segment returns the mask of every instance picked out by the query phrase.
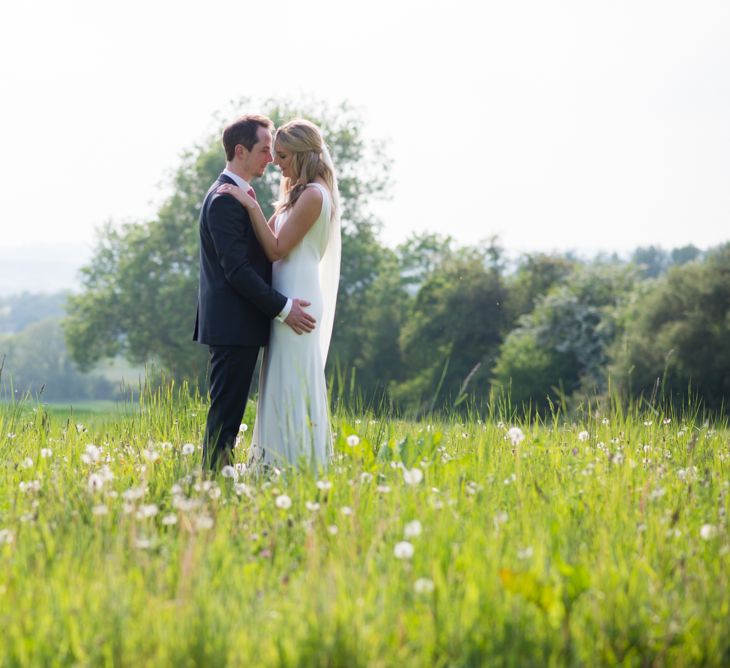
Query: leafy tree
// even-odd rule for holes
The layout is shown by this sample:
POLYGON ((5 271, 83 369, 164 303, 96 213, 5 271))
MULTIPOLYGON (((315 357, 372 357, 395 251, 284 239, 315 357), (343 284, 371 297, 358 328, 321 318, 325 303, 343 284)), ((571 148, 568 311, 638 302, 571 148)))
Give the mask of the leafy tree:
POLYGON ((25 292, 0 298, 0 333, 10 334, 20 332, 29 325, 47 318, 64 315, 64 306, 69 294, 68 290, 52 293, 31 293, 25 292))
POLYGON ((635 250, 631 257, 631 261, 639 268, 642 278, 655 278, 664 273, 669 265, 669 258, 666 252, 659 247, 653 245, 648 247, 640 247, 635 250))
MULTIPOLYGON (((134 363, 155 362, 175 378, 204 379, 207 351, 191 341, 197 296, 199 251, 198 216, 205 193, 226 163, 218 132, 186 152, 173 178, 173 190, 153 220, 116 226, 107 223, 101 230, 91 262, 82 270, 83 291, 70 299, 65 327, 69 347, 75 360, 84 368, 120 353, 134 363)), ((269 101, 259 106, 278 125, 298 115, 320 124, 338 169, 343 207, 343 255, 341 285, 331 360, 343 354, 349 359, 355 345, 352 322, 357 320, 365 290, 376 279, 382 250, 377 242, 378 222, 369 212, 370 199, 385 194, 389 165, 380 144, 365 142, 358 113, 346 103, 331 109, 319 104, 301 105, 269 101)), ((270 215, 279 179, 272 169, 255 186, 265 214, 270 215)), ((238 108, 252 108, 249 100, 240 100, 238 108)))
POLYGON ((425 280, 418 293, 408 320, 404 325, 401 341, 405 366, 409 373, 406 380, 393 386, 393 396, 401 405, 415 407, 422 410, 453 405, 468 395, 485 396, 489 371, 504 331, 505 312, 503 307, 506 291, 500 271, 500 250, 493 245, 485 248, 464 248, 445 258, 425 280))
POLYGON ((516 328, 509 333, 501 347, 493 373, 494 382, 510 390, 513 405, 530 406, 543 411, 550 402, 559 403, 563 397, 581 391, 604 390, 606 378, 605 369, 608 362, 609 348, 619 331, 619 307, 628 300, 634 283, 633 274, 624 267, 592 265, 585 267, 577 267, 566 282, 556 286, 540 299, 534 311, 521 317, 516 328))
POLYGON ((510 278, 508 285, 509 291, 507 307, 510 323, 516 322, 518 317, 532 311, 540 298, 544 296, 552 287, 565 281, 578 265, 577 261, 569 256, 552 255, 540 253, 524 255, 520 260, 515 274, 510 278))
POLYGON ((625 335, 612 350, 612 369, 624 392, 651 397, 658 389, 667 397, 679 401, 685 399, 690 390, 710 408, 719 409, 730 395, 730 339, 730 243, 710 251, 705 262, 690 262, 674 268, 656 283, 647 285, 634 302, 627 306, 625 313, 625 335))
POLYGON ((78 370, 67 352, 60 323, 60 317, 53 317, 35 323, 16 335, 0 337, 0 361, 4 357, 2 376, 3 393, 7 395, 12 386, 17 397, 27 394, 39 395, 48 400, 63 400, 91 398, 112 398, 115 394, 115 389, 109 381, 100 375, 81 374, 78 370))

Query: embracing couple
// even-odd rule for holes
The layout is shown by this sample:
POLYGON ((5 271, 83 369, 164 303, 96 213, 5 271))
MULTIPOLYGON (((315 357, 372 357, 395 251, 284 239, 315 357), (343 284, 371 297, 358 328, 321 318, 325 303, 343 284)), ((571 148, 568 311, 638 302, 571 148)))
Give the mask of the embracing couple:
POLYGON ((339 279, 341 250, 338 185, 331 157, 318 127, 305 120, 293 120, 275 131, 270 118, 247 114, 229 125, 222 133, 227 165, 205 195, 200 214, 200 283, 194 340, 209 347, 210 403, 203 443, 203 467, 213 471, 231 463, 260 348, 265 347, 259 382, 259 396, 248 464, 252 466, 301 464, 325 469, 333 453, 324 369, 332 332, 339 279), (262 175, 272 160, 281 171, 280 193, 273 216, 267 222, 257 201, 251 182, 262 175))

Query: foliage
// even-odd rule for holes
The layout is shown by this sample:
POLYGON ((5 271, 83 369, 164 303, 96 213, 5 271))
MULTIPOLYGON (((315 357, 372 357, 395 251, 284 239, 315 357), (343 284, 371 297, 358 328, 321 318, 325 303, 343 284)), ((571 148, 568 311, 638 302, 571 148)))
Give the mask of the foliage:
POLYGON ((424 424, 351 413, 334 416, 337 462, 321 478, 287 469, 282 475, 199 478, 200 439, 206 405, 197 396, 167 388, 144 396, 124 413, 96 415, 48 415, 42 406, 0 405, 0 593, 3 627, 0 664, 11 666, 82 665, 159 666, 594 666, 726 666, 730 657, 727 612, 730 605, 730 497, 726 483, 730 436, 726 422, 703 424, 705 419, 636 410, 544 424, 452 417, 424 424))
POLYGON ((50 401, 89 398, 113 398, 117 393, 111 382, 99 374, 84 374, 78 371, 66 349, 59 317, 53 317, 34 323, 18 334, 0 337, 0 360, 2 367, 0 374, 0 398, 21 397, 28 393, 50 401))
POLYGON ((17 333, 34 323, 44 319, 63 315, 65 303, 69 294, 66 290, 52 293, 30 293, 26 292, 0 297, 0 335, 17 333))
POLYGON ((618 307, 627 300, 634 285, 633 274, 624 267, 598 266, 577 267, 562 285, 556 285, 540 299, 534 311, 520 318, 518 326, 509 333, 501 347, 493 372, 494 381, 510 390, 513 403, 517 407, 531 404, 541 410, 577 392, 603 392, 606 388, 605 367, 608 361, 609 349, 619 330, 618 307))
POLYGON ((671 269, 663 278, 647 286, 628 307, 624 316, 626 333, 613 350, 613 373, 621 383, 625 394, 643 395, 649 399, 659 390, 666 399, 682 402, 691 393, 712 408, 719 409, 730 395, 730 350, 727 343, 730 339, 730 243, 712 250, 703 263, 691 263, 671 269))
POLYGON ((395 400, 426 410, 464 400, 467 392, 484 396, 484 383, 504 332, 504 303, 506 291, 499 269, 499 252, 493 245, 484 249, 468 248, 446 255, 444 260, 427 276, 419 290, 401 336, 401 343, 405 366, 410 371, 408 379, 393 386, 392 393, 395 400))

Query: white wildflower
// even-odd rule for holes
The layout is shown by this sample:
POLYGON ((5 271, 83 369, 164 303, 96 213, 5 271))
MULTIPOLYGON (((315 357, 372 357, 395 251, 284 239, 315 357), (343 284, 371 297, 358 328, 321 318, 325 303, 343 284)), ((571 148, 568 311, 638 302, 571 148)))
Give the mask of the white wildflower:
POLYGON ((28 469, 33 467, 33 460, 29 457, 27 457, 22 461, 21 466, 24 468, 28 469))
POLYGON ((160 456, 156 450, 150 449, 145 449, 142 453, 143 456, 148 462, 152 463, 158 460, 160 456))
POLYGON ((360 443, 360 439, 358 435, 353 434, 349 436, 348 436, 346 440, 347 445, 351 447, 355 447, 356 446, 360 443))
POLYGON ((378 493, 385 494, 389 493, 391 490, 390 486, 383 484, 377 486, 376 490, 378 493))
POLYGON ((0 529, 0 544, 10 544, 14 542, 15 537, 14 532, 10 529, 0 529))
POLYGON ((211 529, 214 525, 213 518, 208 515, 201 515, 196 517, 194 521, 194 525, 196 530, 207 530, 211 529))
POLYGON ((248 425, 245 423, 241 423, 240 427, 239 428, 239 432, 241 432, 245 433, 248 429, 248 425))
POLYGON ((159 510, 157 504, 147 504, 141 506, 138 512, 138 518, 146 518, 153 517, 157 514, 159 510))
POLYGON ((405 538, 414 538, 420 536, 422 532, 422 526, 419 520, 413 520, 405 525, 404 534, 405 538))
POLYGON ((403 473, 404 478, 404 482, 409 485, 416 485, 420 484, 423 480, 423 471, 419 468, 414 468, 410 469, 404 468, 403 473))
POLYGON ((394 550, 394 555, 397 559, 404 560, 408 560, 412 558, 414 554, 414 547, 411 542, 405 541, 401 541, 395 545, 394 550))
POLYGON ((703 540, 708 541, 715 537, 717 534, 717 527, 713 525, 709 524, 704 524, 700 530, 700 535, 703 540))
POLYGON ((234 483, 234 492, 239 496, 244 495, 252 499, 253 493, 253 488, 245 483, 234 483))
POLYGON ((314 512, 320 509, 320 504, 316 502, 313 502, 307 501, 305 505, 307 510, 314 512))
POLYGON ((237 480, 238 474, 235 468, 231 465, 227 465, 222 468, 221 473, 224 478, 232 478, 234 481, 237 480))
POLYGON ((338 534, 338 527, 335 525, 331 525, 327 527, 327 528, 328 533, 333 536, 338 534))
POLYGON ((530 545, 524 548, 517 551, 517 558, 522 560, 531 558, 533 555, 533 549, 530 545))
POLYGON ((138 500, 144 497, 147 491, 145 486, 138 487, 132 487, 125 491, 122 495, 123 499, 128 502, 138 500))
POLYGON ((292 505, 292 501, 290 497, 283 494, 276 497, 275 504, 277 508, 284 509, 289 509, 292 505))
POLYGON ((494 519, 494 523, 496 529, 500 524, 504 524, 508 521, 509 517, 508 513, 505 511, 500 511, 495 514, 494 519))
POLYGON ((419 594, 426 594, 434 592, 434 584, 432 580, 428 578, 418 578, 414 583, 414 591, 419 594))
POLYGON ((48 458, 52 456, 52 450, 49 448, 42 448, 40 452, 41 457, 44 458, 48 458))
POLYGON ((171 526, 176 524, 177 522, 177 516, 173 514, 167 514, 161 520, 163 525, 167 526, 171 526))
POLYGON ((100 475, 96 473, 92 473, 88 479, 88 487, 91 491, 95 491, 103 489, 104 484, 104 478, 100 475))
POLYGON ((341 509, 342 514, 346 516, 352 516, 354 511, 351 507, 347 506, 343 506, 341 509))
POLYGON ((518 445, 525 437, 524 433, 520 428, 515 426, 510 428, 506 433, 506 437, 510 440, 513 445, 518 445))
POLYGON ((182 446, 182 454, 186 456, 192 455, 195 451, 195 445, 191 443, 187 443, 182 446))
POLYGON ((590 435, 588 431, 582 430, 584 431, 579 432, 578 435, 578 440, 583 441, 587 441, 590 437, 590 435))
POLYGON ((327 480, 318 480, 316 483, 316 487, 319 489, 324 491, 329 490, 333 487, 331 481, 327 480))
POLYGON ((100 457, 100 449, 96 445, 92 444, 88 444, 85 449, 85 452, 82 454, 81 459, 85 464, 90 464, 94 463, 98 461, 100 457))

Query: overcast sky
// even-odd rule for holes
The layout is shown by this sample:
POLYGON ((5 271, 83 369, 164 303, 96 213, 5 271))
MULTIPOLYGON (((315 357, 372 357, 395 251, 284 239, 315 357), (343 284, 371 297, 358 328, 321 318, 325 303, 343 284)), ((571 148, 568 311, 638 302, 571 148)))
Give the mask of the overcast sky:
POLYGON ((730 219, 730 2, 656 0, 551 2, 545 0, 485 2, 303 0, 272 2, 84 1, 12 2, 1 11, 0 62, 3 101, 0 107, 0 244, 5 248, 42 242, 92 244, 94 228, 107 219, 122 221, 151 217, 167 192, 169 172, 179 164, 179 154, 215 128, 214 114, 239 97, 312 97, 337 103, 345 99, 361 109, 367 135, 387 139, 394 163, 391 201, 378 206, 385 243, 395 244, 414 231, 441 231, 469 244, 496 234, 510 250, 624 250, 657 242, 667 248, 692 243, 703 248, 729 239, 730 219))

